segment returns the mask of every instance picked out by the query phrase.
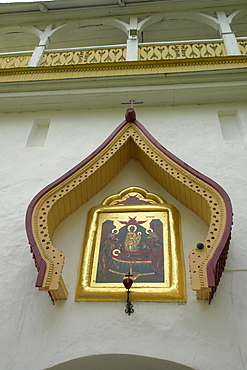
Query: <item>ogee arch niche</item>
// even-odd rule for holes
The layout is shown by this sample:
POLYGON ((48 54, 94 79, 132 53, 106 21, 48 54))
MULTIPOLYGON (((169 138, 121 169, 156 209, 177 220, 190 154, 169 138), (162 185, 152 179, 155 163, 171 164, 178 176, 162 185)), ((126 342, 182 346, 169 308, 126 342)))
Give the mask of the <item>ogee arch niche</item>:
MULTIPOLYGON (((69 301, 74 300, 76 285, 79 279, 77 277, 80 257, 82 249, 83 240, 85 240, 85 233, 88 213, 91 208, 98 205, 111 194, 115 194, 117 190, 129 187, 134 184, 139 187, 145 188, 165 199, 167 203, 176 207, 180 214, 180 221, 182 233, 181 239, 184 258, 184 266, 186 274, 186 292, 188 301, 193 299, 193 293, 190 288, 190 276, 188 262, 188 255, 191 251, 191 247, 197 242, 205 239, 208 231, 208 226, 199 216, 178 201, 173 197, 159 184, 152 177, 142 166, 136 159, 131 159, 117 175, 99 192, 86 203, 79 208, 58 225, 53 235, 52 242, 59 250, 63 251, 66 257, 66 262, 63 269, 63 276, 69 291, 69 301)), ((122 290, 124 294, 124 301, 126 297, 126 293, 123 285, 121 284, 122 290)))
POLYGON ((134 109, 127 109, 126 118, 100 147, 84 160, 60 178, 49 185, 34 197, 27 210, 26 223, 27 234, 38 272, 36 285, 41 290, 48 291, 52 300, 66 299, 68 292, 62 277, 62 270, 64 262, 64 255, 52 243, 52 236, 56 228, 62 221, 106 186, 131 158, 137 159, 148 173, 175 198, 202 218, 209 226, 208 233, 205 240, 201 243, 200 248, 195 248, 190 254, 191 288, 197 292, 197 298, 211 300, 215 292, 225 265, 230 239, 232 220, 232 211, 230 199, 226 193, 217 183, 198 172, 166 150, 136 119, 134 109))

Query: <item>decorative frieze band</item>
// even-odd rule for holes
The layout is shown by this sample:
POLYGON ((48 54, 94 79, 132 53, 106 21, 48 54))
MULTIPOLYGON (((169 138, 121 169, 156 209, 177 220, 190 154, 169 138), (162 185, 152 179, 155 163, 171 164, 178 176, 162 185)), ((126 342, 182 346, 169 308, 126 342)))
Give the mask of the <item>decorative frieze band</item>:
MULTIPOLYGON (((223 42, 211 42, 185 43, 181 43, 139 46, 138 51, 139 49, 138 61, 161 61, 194 59, 213 58, 226 57, 226 50, 223 42)), ((108 48, 72 50, 45 52, 41 61, 40 67, 62 66, 77 65, 85 65, 126 62, 126 47, 110 47, 108 48)), ((30 59, 31 55, 5 55, 0 57, 0 69, 27 67, 30 59)), ((247 54, 247 40, 240 40, 238 43, 242 56, 247 54)))

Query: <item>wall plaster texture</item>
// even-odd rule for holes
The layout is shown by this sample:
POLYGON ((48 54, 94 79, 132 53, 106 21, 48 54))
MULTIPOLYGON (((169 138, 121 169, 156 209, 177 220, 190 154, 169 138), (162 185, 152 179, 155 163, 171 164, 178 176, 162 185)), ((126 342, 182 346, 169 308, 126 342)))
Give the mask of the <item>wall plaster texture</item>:
POLYGON ((246 136, 247 108, 242 104, 213 105, 162 107, 154 108, 136 107, 137 119, 169 150, 190 165, 219 183, 228 193, 232 201, 234 210, 234 225, 227 265, 216 294, 210 306, 204 301, 197 301, 190 287, 187 256, 195 243, 204 239, 207 228, 204 222, 173 198, 145 172, 138 162, 133 160, 115 177, 109 185, 59 225, 53 239, 55 245, 65 253, 66 259, 63 276, 69 290, 68 300, 52 304, 47 293, 35 289, 36 271, 30 254, 24 226, 26 208, 35 194, 45 186, 70 169, 97 148, 124 118, 125 108, 106 110, 51 111, 0 115, 0 146, 1 150, 0 185, 1 196, 0 219, 1 240, 0 249, 1 302, 0 309, 1 344, 0 348, 1 370, 41 370, 72 359, 96 354, 120 353, 148 356, 181 363, 198 370, 220 370, 247 369, 247 324, 246 311, 247 299, 245 283, 247 263, 245 243, 247 187, 246 180, 247 143, 243 134, 240 141, 223 140, 217 110, 237 110, 242 129, 246 136), (77 273, 87 211, 93 206, 99 204, 108 195, 130 185, 139 185, 159 194, 179 209, 182 219, 182 230, 187 282, 187 304, 134 302, 135 313, 129 317, 124 312, 124 302, 74 302, 77 273), (34 119, 49 118, 51 123, 44 147, 25 147, 34 119))

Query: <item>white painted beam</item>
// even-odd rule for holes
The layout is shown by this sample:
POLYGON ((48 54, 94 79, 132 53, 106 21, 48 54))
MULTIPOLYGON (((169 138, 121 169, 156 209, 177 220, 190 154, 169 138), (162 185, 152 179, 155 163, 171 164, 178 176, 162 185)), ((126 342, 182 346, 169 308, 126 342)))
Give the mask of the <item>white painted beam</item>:
POLYGON ((126 60, 129 61, 133 61, 138 60, 138 31, 139 33, 138 17, 136 16, 131 16, 130 19, 129 24, 123 21, 116 18, 109 19, 109 18, 106 19, 102 21, 103 24, 110 25, 119 29, 124 32, 127 36, 127 40, 126 45, 127 45, 126 56, 126 60))
POLYGON ((38 46, 36 46, 30 59, 28 66, 31 67, 37 67, 40 63, 42 59, 44 52, 49 45, 51 35, 52 35, 59 30, 65 26, 67 24, 64 24, 54 29, 52 29, 52 24, 48 24, 43 32, 37 29, 36 28, 40 40, 38 46))
POLYGON ((226 15, 225 11, 217 11, 217 16, 219 23, 219 31, 221 35, 224 42, 225 47, 227 55, 241 55, 241 53, 235 35, 230 26, 229 20, 227 16, 226 15))
POLYGON ((136 16, 131 16, 130 18, 130 22, 128 28, 128 35, 127 44, 126 59, 128 61, 133 61, 138 60, 138 17, 136 16))
POLYGON ((43 56, 43 54, 45 50, 49 43, 49 37, 51 33, 52 28, 52 24, 47 25, 44 32, 39 31, 39 39, 40 37, 39 45, 35 47, 35 48, 29 62, 29 67, 35 67, 39 65, 43 56))

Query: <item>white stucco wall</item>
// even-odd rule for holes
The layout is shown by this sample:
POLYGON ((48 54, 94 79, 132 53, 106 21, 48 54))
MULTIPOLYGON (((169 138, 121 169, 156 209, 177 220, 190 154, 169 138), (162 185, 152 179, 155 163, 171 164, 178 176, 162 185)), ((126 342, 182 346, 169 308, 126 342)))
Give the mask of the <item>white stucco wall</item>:
POLYGON ((190 288, 188 269, 188 254, 196 242, 203 240, 207 229, 205 224, 194 214, 175 200, 150 177, 136 161, 132 160, 120 174, 103 190, 59 225, 54 236, 54 244, 65 253, 66 258, 63 276, 69 290, 69 299, 52 305, 47 293, 38 291, 34 286, 37 274, 30 254, 24 226, 26 207, 37 192, 68 170, 96 149, 124 118, 124 108, 109 110, 92 110, 26 113, 0 115, 0 146, 1 150, 0 185, 1 196, 0 219, 1 240, 0 251, 1 300, 0 311, 1 342, 0 351, 0 370, 41 370, 74 358, 97 354, 118 353, 135 354, 161 358, 187 365, 199 370, 221 370, 246 369, 247 357, 246 347, 247 331, 245 282, 247 262, 245 242, 247 145, 246 140, 226 141, 222 135, 217 110, 237 110, 242 132, 241 139, 246 135, 247 107, 242 104, 218 105, 136 108, 137 118, 164 146, 191 166, 218 182, 228 193, 232 201, 235 214, 232 239, 226 268, 215 296, 210 306, 204 301, 197 301, 194 293, 190 288), (184 252, 187 280, 187 304, 134 302, 135 313, 129 317, 124 312, 124 302, 74 302, 77 274, 87 210, 99 203, 108 195, 130 185, 139 185, 159 194, 181 211, 184 252), (34 119, 49 118, 51 123, 44 147, 25 147, 34 119))

